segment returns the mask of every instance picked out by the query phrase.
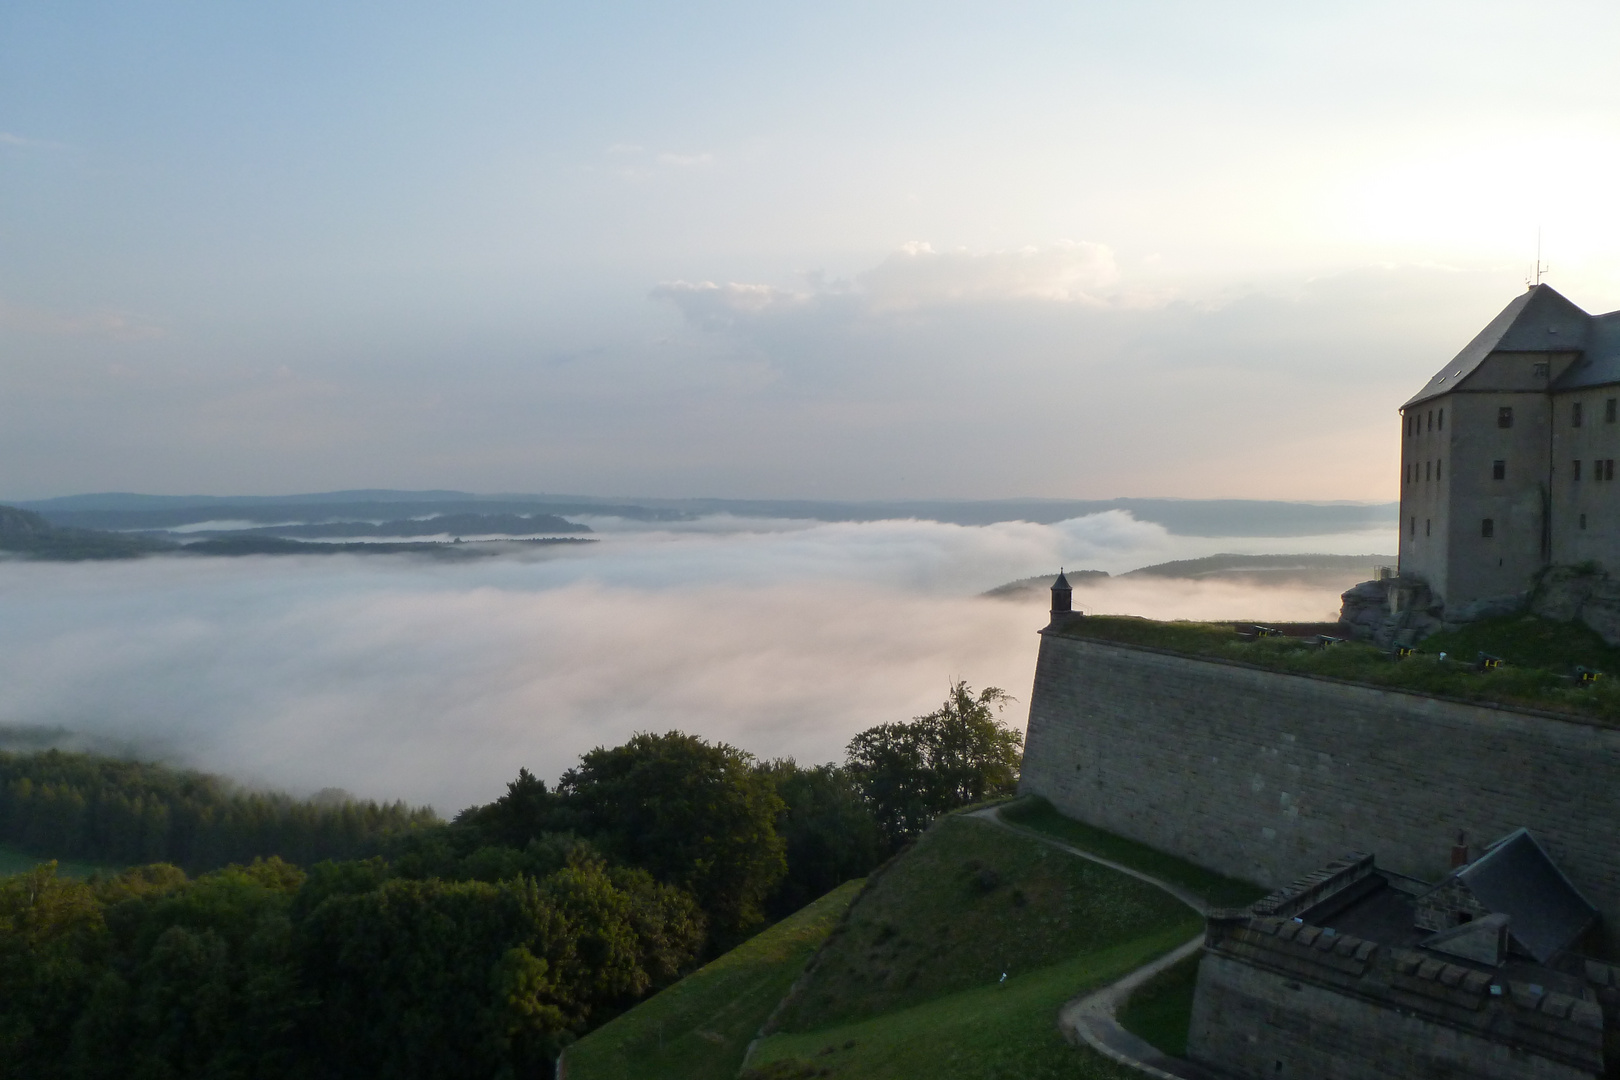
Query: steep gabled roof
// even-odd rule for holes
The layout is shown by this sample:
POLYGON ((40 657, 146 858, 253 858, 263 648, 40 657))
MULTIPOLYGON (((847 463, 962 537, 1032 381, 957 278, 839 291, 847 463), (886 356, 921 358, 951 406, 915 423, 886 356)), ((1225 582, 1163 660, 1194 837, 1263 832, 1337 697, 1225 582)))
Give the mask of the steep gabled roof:
POLYGON ((1494 844, 1484 855, 1454 872, 1477 900, 1491 912, 1508 915, 1511 935, 1542 964, 1575 943, 1597 919, 1598 912, 1579 892, 1526 829, 1520 828, 1494 844))
MULTIPOLYGON (((1491 353, 1500 351, 1529 352, 1584 350, 1592 317, 1547 285, 1538 284, 1509 303, 1455 358, 1432 377, 1422 390, 1403 405, 1403 409, 1453 390, 1468 378, 1491 353)), ((1615 360, 1620 366, 1620 353, 1615 360)))
POLYGON ((1566 370, 1554 384, 1553 389, 1560 391, 1620 383, 1620 311, 1590 317, 1582 358, 1566 370))

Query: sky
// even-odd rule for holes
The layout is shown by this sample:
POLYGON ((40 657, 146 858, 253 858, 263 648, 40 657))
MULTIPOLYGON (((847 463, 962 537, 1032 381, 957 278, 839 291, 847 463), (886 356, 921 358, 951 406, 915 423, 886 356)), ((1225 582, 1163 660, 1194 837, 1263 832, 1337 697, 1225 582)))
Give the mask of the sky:
POLYGON ((380 487, 659 496, 926 498, 1185 496, 1387 501, 1396 491, 1396 408, 1525 285, 1540 230, 1549 283, 1593 312, 1620 308, 1620 206, 1611 191, 1620 157, 1620 8, 1604 3, 894 3, 750 4, 90 3, 16 1, 0 6, 0 499, 103 491, 246 494, 380 487))
MULTIPOLYGON (((1370 556, 1392 549, 1391 530, 1290 538, 1179 536, 1117 510, 1047 525, 1019 522, 967 527, 930 521, 820 522, 715 517, 659 526, 595 518, 597 544, 472 561, 421 560, 399 556, 190 557, 92 563, 0 562, 0 750, 71 747, 202 768, 249 785, 306 794, 335 786, 362 797, 434 805, 443 815, 498 796, 522 766, 551 782, 591 747, 619 745, 637 731, 683 730, 769 758, 791 756, 806 764, 842 760, 846 743, 860 730, 936 709, 953 679, 1002 687, 1015 698, 1003 718, 1019 731, 1025 727, 1040 628, 1047 622, 1048 595, 1038 589, 1007 600, 980 597, 985 589, 1063 566, 1120 573, 1143 565, 1219 552, 1332 552, 1370 556)), ((1164 617, 1318 621, 1337 614, 1337 588, 1137 577, 1075 577, 1074 602, 1081 611, 1164 617)))

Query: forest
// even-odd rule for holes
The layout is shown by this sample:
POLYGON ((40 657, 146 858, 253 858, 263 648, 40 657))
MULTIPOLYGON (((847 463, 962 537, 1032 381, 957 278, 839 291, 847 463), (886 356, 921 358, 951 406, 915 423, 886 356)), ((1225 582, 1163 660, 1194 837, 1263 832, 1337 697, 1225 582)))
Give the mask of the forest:
POLYGON ((61 752, 0 756, 0 839, 43 856, 76 856, 131 867, 79 880, 57 875, 53 863, 0 880, 0 1054, 21 1075, 43 1077, 529 1077, 548 1076, 559 1048, 844 881, 865 874, 913 840, 938 814, 1010 793, 1016 784, 1022 737, 999 718, 1006 694, 956 683, 939 710, 857 734, 841 763, 804 767, 789 759, 762 761, 737 748, 679 732, 637 734, 621 746, 591 750, 552 787, 522 768, 501 797, 442 821, 423 810, 327 797, 309 801, 242 791, 215 777, 61 752))

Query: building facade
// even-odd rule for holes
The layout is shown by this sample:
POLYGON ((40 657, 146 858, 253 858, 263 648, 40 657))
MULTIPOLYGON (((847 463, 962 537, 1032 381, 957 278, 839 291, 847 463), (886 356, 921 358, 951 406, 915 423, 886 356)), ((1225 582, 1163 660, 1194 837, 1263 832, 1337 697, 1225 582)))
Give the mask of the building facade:
POLYGON ((1538 284, 1512 302, 1400 410, 1402 455, 1400 575, 1422 580, 1447 609, 1525 592, 1538 572, 1548 566, 1594 563, 1609 573, 1620 569, 1620 493, 1613 464, 1620 455, 1620 312, 1591 316, 1548 286, 1538 284))

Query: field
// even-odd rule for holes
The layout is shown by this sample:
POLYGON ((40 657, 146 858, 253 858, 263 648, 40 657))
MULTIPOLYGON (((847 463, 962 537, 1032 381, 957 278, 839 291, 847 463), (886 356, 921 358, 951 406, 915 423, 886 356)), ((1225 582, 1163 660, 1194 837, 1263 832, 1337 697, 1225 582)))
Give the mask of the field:
POLYGON ((1607 645, 1585 625, 1553 622, 1532 616, 1516 616, 1473 623, 1457 631, 1436 634, 1420 643, 1411 657, 1398 660, 1370 644, 1347 642, 1320 649, 1296 638, 1278 637, 1244 640, 1230 623, 1165 622, 1121 616, 1089 616, 1066 623, 1061 634, 1153 647, 1186 654, 1236 661, 1286 672, 1317 675, 1442 697, 1567 713, 1620 725, 1620 650, 1607 645), (1582 687, 1574 677, 1577 666, 1610 673, 1594 685, 1582 687), (1476 670, 1475 660, 1481 650, 1505 661, 1495 670, 1476 670))
POLYGON ((974 818, 954 817, 941 821, 874 883, 821 953, 803 985, 778 1018, 777 1031, 758 1045, 746 1075, 776 1078, 822 1075, 855 1078, 917 1075, 936 1080, 1063 1077, 1113 1078, 1133 1075, 1088 1050, 1068 1045, 1056 1028, 1057 1011, 1065 1001, 1122 975, 1196 935, 1202 923, 1195 913, 1156 887, 974 818))
POLYGON ((849 882, 582 1039, 567 1051, 567 1080, 625 1080, 654 1077, 676 1080, 730 1080, 736 1076, 747 1047, 816 948, 829 936, 864 882, 849 882))

